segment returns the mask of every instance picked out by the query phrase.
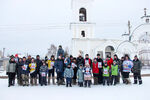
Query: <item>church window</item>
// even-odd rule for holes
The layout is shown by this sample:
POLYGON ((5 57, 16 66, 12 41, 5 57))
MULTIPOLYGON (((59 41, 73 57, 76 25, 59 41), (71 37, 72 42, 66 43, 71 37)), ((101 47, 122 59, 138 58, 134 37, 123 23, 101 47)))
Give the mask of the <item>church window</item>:
POLYGON ((87 21, 86 14, 86 9, 85 8, 81 8, 79 11, 79 21, 87 21))

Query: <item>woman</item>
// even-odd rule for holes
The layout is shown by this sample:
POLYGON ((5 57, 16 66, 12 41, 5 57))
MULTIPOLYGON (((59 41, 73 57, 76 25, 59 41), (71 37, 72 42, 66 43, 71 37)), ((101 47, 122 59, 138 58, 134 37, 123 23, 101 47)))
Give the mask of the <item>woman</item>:
POLYGON ((9 63, 6 68, 6 73, 8 76, 8 83, 9 81, 8 86, 8 87, 13 86, 15 85, 15 81, 16 69, 16 65, 14 57, 12 56, 9 62, 9 63))
POLYGON ((99 72, 98 63, 96 58, 94 58, 94 60, 92 64, 93 68, 92 66, 93 70, 93 74, 94 80, 94 85, 98 85, 98 80, 99 72))
POLYGON ((125 55, 125 60, 123 62, 123 77, 126 84, 131 84, 131 82, 129 76, 129 75, 131 71, 132 66, 133 68, 133 63, 130 59, 128 55, 125 55))

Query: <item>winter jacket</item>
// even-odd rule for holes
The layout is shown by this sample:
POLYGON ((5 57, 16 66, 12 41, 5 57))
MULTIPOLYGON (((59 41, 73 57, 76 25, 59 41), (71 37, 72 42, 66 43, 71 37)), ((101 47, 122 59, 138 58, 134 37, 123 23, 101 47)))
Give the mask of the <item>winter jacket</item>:
POLYGON ((103 76, 105 77, 109 77, 109 73, 110 67, 108 66, 103 66, 103 76))
POLYGON ((64 50, 61 48, 59 48, 57 52, 57 59, 61 54, 64 58, 64 50))
POLYGON ((35 73, 36 73, 37 64, 35 63, 30 63, 29 66, 30 70, 30 74, 35 73))
POLYGON ((46 65, 45 66, 43 65, 41 66, 39 72, 40 70, 40 74, 42 77, 46 77, 47 75, 48 69, 46 65))
POLYGON ((70 58, 66 57, 68 58, 65 58, 64 63, 66 67, 71 63, 70 58))
POLYGON ((85 67, 83 70, 84 73, 84 77, 91 77, 92 75, 92 71, 90 67, 85 67))
POLYGON ((6 68, 6 72, 9 73, 16 73, 16 63, 14 62, 9 62, 9 63, 6 68))
POLYGON ((37 66, 36 71, 38 74, 39 72, 39 70, 42 65, 42 61, 40 59, 36 59, 35 61, 37 66))
POLYGON ((118 65, 112 65, 111 68, 111 75, 116 76, 118 76, 118 65))
POLYGON ((49 60, 48 59, 46 63, 48 64, 48 70, 50 70, 54 68, 54 65, 55 61, 49 60))
POLYGON ((104 64, 102 59, 101 58, 97 58, 98 66, 98 68, 103 68, 104 64))
POLYGON ((127 60, 123 61, 123 72, 131 72, 131 68, 133 67, 133 62, 130 60, 127 60))
POLYGON ((63 72, 64 68, 64 61, 61 59, 57 59, 54 64, 55 68, 56 68, 56 72, 63 72))
POLYGON ((22 65, 23 67, 23 62, 18 62, 16 65, 16 67, 17 75, 21 75, 22 65))
POLYGON ((21 70, 21 74, 27 74, 25 75, 29 74, 29 69, 30 71, 29 66, 27 62, 22 62, 21 70))
POLYGON ((93 67, 92 66, 93 70, 94 75, 95 74, 99 74, 98 62, 95 63, 94 61, 92 65, 93 67))
POLYGON ((73 78, 74 74, 74 72, 72 68, 67 68, 69 67, 65 68, 64 75, 65 78, 73 78))
POLYGON ((84 61, 83 57, 80 58, 79 56, 77 59, 77 67, 80 67, 78 66, 83 65, 84 67, 84 61))
POLYGON ((138 58, 137 60, 133 60, 133 65, 132 72, 135 73, 140 73, 141 72, 142 64, 140 60, 138 58))
POLYGON ((111 57, 110 60, 107 61, 107 64, 110 68, 111 70, 111 66, 113 63, 113 59, 111 57))
POLYGON ((85 59, 84 60, 84 64, 88 63, 90 66, 91 68, 92 66, 92 60, 88 58, 87 58, 85 59))
POLYGON ((84 77, 83 68, 79 68, 77 72, 77 76, 78 82, 83 82, 84 81, 84 77))

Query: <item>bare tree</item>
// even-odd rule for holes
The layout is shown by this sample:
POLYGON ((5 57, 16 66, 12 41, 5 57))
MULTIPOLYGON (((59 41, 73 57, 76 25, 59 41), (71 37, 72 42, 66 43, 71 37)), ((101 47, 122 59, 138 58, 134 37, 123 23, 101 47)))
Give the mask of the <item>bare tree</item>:
POLYGON ((50 58, 53 54, 56 58, 57 47, 53 44, 51 44, 50 48, 49 48, 47 53, 46 56, 50 58))
POLYGON ((69 49, 70 48, 66 47, 64 52, 64 56, 69 55, 69 49))

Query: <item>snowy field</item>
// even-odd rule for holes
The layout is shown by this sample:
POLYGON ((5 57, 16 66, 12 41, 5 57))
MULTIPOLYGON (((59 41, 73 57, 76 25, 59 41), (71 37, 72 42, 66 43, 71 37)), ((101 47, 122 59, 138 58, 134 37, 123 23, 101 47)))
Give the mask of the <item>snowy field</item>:
MULTIPOLYGON (((17 86, 8 88, 7 85, 7 79, 0 79, 0 100, 40 100, 150 100, 150 77, 143 77, 143 84, 141 85, 133 85, 135 84, 127 85, 122 84, 115 86, 93 86, 93 84, 91 88, 81 88, 77 86, 73 86, 71 89, 70 87, 66 88, 65 86, 60 86, 54 85, 46 86, 40 87, 42 86, 35 86, 23 87, 17 86)), ((132 79, 131 79, 132 81, 134 80, 132 79)))

